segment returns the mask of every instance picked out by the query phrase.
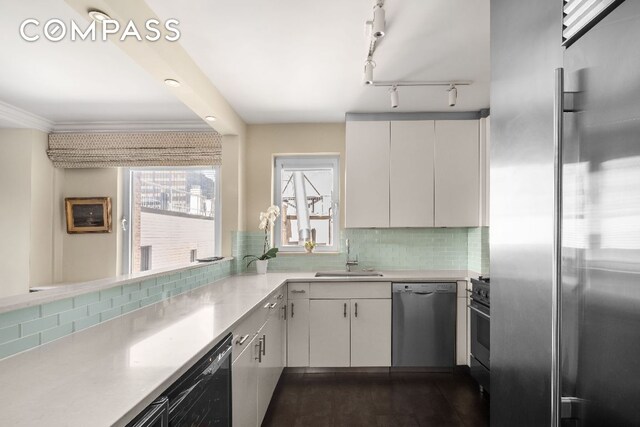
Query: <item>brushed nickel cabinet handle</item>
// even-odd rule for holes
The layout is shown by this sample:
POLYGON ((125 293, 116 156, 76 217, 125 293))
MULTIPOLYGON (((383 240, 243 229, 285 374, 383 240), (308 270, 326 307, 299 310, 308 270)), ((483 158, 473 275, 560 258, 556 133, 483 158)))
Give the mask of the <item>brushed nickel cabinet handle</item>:
POLYGON ((257 345, 256 343, 256 347, 258 347, 258 354, 255 358, 256 361, 257 359, 260 364, 262 361, 262 339, 259 339, 257 345))
POLYGON ((346 319, 347 315, 347 303, 344 303, 344 316, 346 319))
POLYGON ((294 304, 292 301, 291 306, 291 318, 295 317, 294 316, 294 304))
POLYGON ((355 316, 357 319, 358 315, 358 303, 355 303, 355 316))
POLYGON ((262 355, 265 356, 266 354, 266 335, 263 335, 262 342, 262 355))
POLYGON ((291 290, 291 293, 298 294, 303 294, 307 292, 304 290, 297 290, 293 289, 295 290, 291 290))
POLYGON ((246 341, 248 339, 249 335, 244 335, 236 340, 236 344, 239 345, 243 345, 246 341))

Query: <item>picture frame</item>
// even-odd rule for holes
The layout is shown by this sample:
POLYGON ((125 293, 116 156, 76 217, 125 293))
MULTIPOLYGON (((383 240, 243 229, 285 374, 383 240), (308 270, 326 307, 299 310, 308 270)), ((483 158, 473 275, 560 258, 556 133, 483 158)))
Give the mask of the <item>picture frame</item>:
POLYGON ((110 197, 81 197, 77 198, 65 198, 65 207, 67 230, 67 234, 104 233, 110 233, 112 230, 112 210, 110 197))

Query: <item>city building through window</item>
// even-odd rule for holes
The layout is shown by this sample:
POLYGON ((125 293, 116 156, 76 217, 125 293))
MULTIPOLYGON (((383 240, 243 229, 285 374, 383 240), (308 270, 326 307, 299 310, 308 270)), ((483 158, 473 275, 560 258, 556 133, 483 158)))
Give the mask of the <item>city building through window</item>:
POLYGON ((153 269, 174 268, 193 262, 199 257, 209 257, 217 255, 219 250, 219 181, 219 169, 214 167, 202 168, 149 168, 128 170, 125 188, 126 197, 125 216, 128 220, 123 225, 126 231, 123 263, 131 273, 153 269))
POLYGON ((339 238, 338 234, 339 228, 339 161, 338 156, 280 156, 275 158, 274 191, 274 203, 281 208, 281 215, 276 223, 275 232, 275 242, 280 251, 303 251, 305 242, 311 240, 317 244, 315 251, 336 251, 339 238))

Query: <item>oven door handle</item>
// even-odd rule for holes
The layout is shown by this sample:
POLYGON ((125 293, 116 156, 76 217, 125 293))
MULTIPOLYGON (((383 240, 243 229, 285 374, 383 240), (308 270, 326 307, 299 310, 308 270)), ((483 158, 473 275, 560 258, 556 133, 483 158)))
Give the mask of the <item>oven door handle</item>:
POLYGON ((482 316, 488 320, 490 320, 490 316, 486 314, 480 310, 470 305, 467 305, 468 308, 473 311, 482 316))

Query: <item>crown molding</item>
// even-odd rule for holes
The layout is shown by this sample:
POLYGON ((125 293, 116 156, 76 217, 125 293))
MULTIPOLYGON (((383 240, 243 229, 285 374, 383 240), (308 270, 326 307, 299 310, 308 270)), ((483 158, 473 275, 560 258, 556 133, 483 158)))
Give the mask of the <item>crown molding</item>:
POLYGON ((54 122, 24 110, 2 101, 0 101, 0 119, 4 120, 17 128, 22 128, 35 129, 49 133, 54 132, 58 133, 67 132, 131 132, 152 131, 156 132, 161 131, 213 131, 214 129, 208 124, 202 120, 182 121, 109 121, 87 122, 54 122))
POLYGON ((135 132, 182 131, 213 131, 214 129, 205 122, 201 120, 195 121, 110 121, 88 122, 61 122, 55 123, 52 130, 56 133, 75 132, 135 132))
POLYGON ((50 132, 54 127, 54 123, 44 118, 7 103, 0 101, 0 118, 16 126, 18 128, 23 128, 36 129, 45 132, 50 132))

